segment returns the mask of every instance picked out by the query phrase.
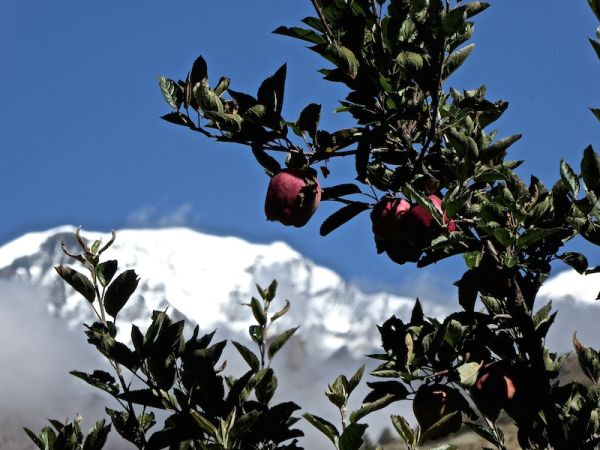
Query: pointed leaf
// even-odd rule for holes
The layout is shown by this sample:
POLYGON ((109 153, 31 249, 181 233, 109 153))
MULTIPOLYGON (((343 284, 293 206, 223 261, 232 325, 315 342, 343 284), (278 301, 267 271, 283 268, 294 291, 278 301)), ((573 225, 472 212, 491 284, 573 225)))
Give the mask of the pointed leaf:
POLYGON ((600 156, 593 150, 592 146, 588 146, 584 151, 584 155, 581 164, 581 172, 585 185, 598 196, 600 196, 600 156))
POLYGON ((313 140, 315 139, 320 119, 321 105, 315 103, 311 103, 303 109, 298 119, 295 124, 301 130, 308 133, 308 134, 313 140))
POLYGON ((303 416, 307 421, 322 433, 335 445, 338 437, 339 437, 339 432, 333 424, 326 420, 314 415, 307 413, 306 412, 303 416))
POLYGON ((322 224, 320 228, 320 232, 321 236, 325 236, 367 209, 369 209, 369 205, 365 203, 354 202, 341 208, 326 219, 322 224))
POLYGON ((362 437, 368 426, 367 424, 351 423, 343 432, 339 439, 339 450, 359 450, 359 449, 363 443, 363 439, 362 437))
POLYGON ((470 44, 453 53, 446 59, 443 70, 443 79, 447 78, 456 70, 461 66, 470 54, 474 48, 476 44, 470 44))
POLYGON ((298 329, 300 327, 294 327, 296 328, 289 329, 280 334, 273 339, 268 348, 268 356, 271 360, 275 355, 298 329))
POLYGON ((183 100, 183 91, 179 85, 174 81, 165 77, 159 77, 159 86, 162 94, 165 100, 169 105, 175 109, 179 109, 183 100))
POLYGON ((345 73, 351 78, 355 78, 358 73, 359 64, 357 59, 353 52, 349 49, 343 46, 336 43, 328 45, 328 50, 335 64, 345 73))
POLYGON ((55 267, 55 269, 59 276, 78 292, 82 295, 92 304, 96 298, 96 294, 94 286, 90 280, 84 275, 77 271, 66 266, 59 265, 55 267))
POLYGON ((106 287, 111 281, 117 271, 118 263, 116 260, 109 260, 99 264, 96 269, 98 280, 103 287, 106 287))
POLYGON ((109 315, 114 318, 125 305, 131 296, 135 291, 139 282, 139 278, 134 270, 127 270, 119 275, 107 288, 104 298, 104 307, 109 315))
POLYGON ((588 266, 588 261, 586 257, 582 254, 575 252, 567 252, 557 257, 573 268, 579 273, 582 274, 586 273, 588 266))
POLYGON ((206 62, 202 56, 200 56, 194 61, 189 77, 190 86, 195 87, 196 84, 204 81, 208 82, 208 71, 206 62))
POLYGON ((312 30, 305 29, 298 27, 289 27, 281 26, 272 32, 274 33, 287 36, 317 44, 325 44, 326 40, 322 36, 316 32, 312 30))
POLYGON ((560 168, 560 175, 562 180, 572 193, 574 197, 578 197, 580 186, 579 177, 575 173, 568 163, 561 159, 560 168))
POLYGON ((232 341, 233 344, 246 362, 253 370, 257 371, 260 367, 260 363, 258 357, 249 349, 245 346, 238 342, 232 341))

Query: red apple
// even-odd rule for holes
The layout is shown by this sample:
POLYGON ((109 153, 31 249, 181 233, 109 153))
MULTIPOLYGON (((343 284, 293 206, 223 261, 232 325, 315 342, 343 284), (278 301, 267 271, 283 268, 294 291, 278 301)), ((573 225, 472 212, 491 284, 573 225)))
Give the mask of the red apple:
MULTIPOLYGON (((403 217, 403 221, 406 232, 406 237, 420 248, 424 248, 430 245, 432 240, 441 235, 441 229, 431 213, 423 205, 414 205, 403 217)), ((442 210, 442 200, 437 196, 433 194, 427 197, 442 214, 444 221, 449 231, 455 231, 455 226, 454 222, 450 220, 442 210)))
POLYGON ((431 385, 422 385, 418 390, 413 401, 413 411, 422 431, 425 432, 444 417, 453 413, 458 412, 453 418, 443 424, 431 438, 435 438, 444 436, 459 430, 462 424, 462 417, 461 408, 463 400, 459 392, 453 388, 445 385, 437 384, 431 385))
POLYGON ((381 199, 374 207, 370 214, 372 223, 372 230, 376 239, 381 240, 388 240, 401 238, 403 232, 402 227, 402 218, 406 212, 410 210, 411 206, 409 202, 404 199, 387 196, 381 199))
POLYGON ((265 203, 265 213, 268 220, 274 221, 278 221, 287 226, 291 225, 297 227, 303 226, 307 223, 314 213, 319 205, 321 197, 321 189, 314 172, 309 170, 304 171, 293 169, 284 169, 272 177, 268 188, 265 203))
POLYGON ((516 389, 511 370, 501 363, 491 363, 483 366, 479 371, 477 380, 470 390, 471 397, 481 412, 487 417, 493 420, 496 420, 501 410, 508 407, 508 406, 515 395, 516 389))

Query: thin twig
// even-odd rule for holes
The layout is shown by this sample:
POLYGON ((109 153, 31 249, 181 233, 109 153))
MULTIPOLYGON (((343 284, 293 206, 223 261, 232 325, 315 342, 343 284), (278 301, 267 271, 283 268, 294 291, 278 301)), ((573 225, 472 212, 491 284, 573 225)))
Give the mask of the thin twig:
POLYGON ((328 39, 331 44, 334 40, 334 35, 328 23, 320 6, 317 1, 318 0, 311 0, 312 3, 325 29, 325 33, 328 38, 328 39))

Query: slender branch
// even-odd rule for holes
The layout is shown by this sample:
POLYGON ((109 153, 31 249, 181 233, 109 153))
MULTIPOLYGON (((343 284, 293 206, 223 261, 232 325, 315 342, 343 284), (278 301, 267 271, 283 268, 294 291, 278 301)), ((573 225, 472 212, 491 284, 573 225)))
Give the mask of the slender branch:
POLYGON ((322 9, 318 3, 318 0, 311 0, 312 3, 325 29, 325 33, 328 38, 331 44, 334 40, 335 40, 334 35, 325 17, 322 9))

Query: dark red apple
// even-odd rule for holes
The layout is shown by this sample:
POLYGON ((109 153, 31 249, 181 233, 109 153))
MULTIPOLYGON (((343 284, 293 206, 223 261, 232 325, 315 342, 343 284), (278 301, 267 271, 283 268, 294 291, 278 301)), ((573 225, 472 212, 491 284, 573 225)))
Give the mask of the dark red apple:
POLYGON ((314 213, 319 205, 321 197, 321 189, 314 171, 310 170, 303 171, 294 169, 283 169, 271 178, 267 192, 265 202, 265 213, 268 220, 273 221, 278 221, 287 226, 291 225, 297 227, 303 226, 307 223, 314 213))
MULTIPOLYGON (((414 243, 417 247, 424 248, 430 245, 432 240, 441 235, 441 228, 432 215, 423 205, 414 205, 403 217, 404 228, 406 231, 406 238, 414 243)), ((455 231, 456 228, 454 222, 448 219, 447 215, 442 211, 442 200, 437 196, 433 194, 427 197, 442 214, 444 221, 449 231, 455 231)))
POLYGON ((374 207, 370 215, 372 223, 372 230, 376 239, 383 240, 397 239, 401 238, 403 233, 402 224, 402 218, 404 214, 410 210, 411 206, 409 202, 404 199, 387 196, 381 199, 374 207))
POLYGON ((516 389, 511 370, 501 363, 491 363, 483 366, 479 371, 477 380, 470 390, 471 397, 481 412, 487 417, 493 420, 496 420, 501 410, 507 408, 516 393, 516 389))
POLYGON ((461 408, 463 400, 459 392, 453 388, 445 385, 437 384, 431 385, 422 385, 418 390, 413 401, 413 411, 422 431, 425 432, 444 417, 453 413, 458 412, 454 417, 442 425, 431 438, 442 437, 457 431, 461 428, 462 422, 462 417, 461 408))

